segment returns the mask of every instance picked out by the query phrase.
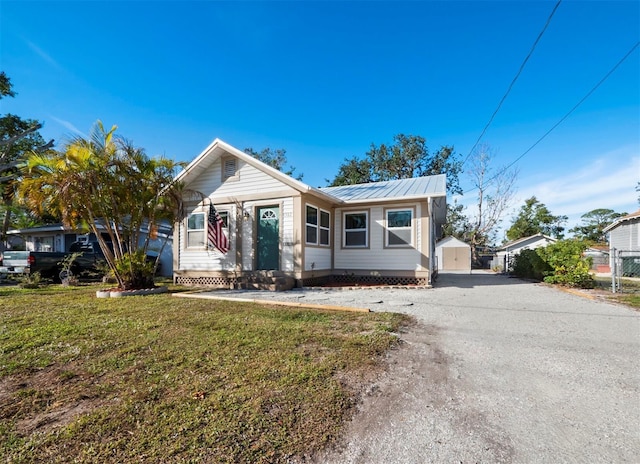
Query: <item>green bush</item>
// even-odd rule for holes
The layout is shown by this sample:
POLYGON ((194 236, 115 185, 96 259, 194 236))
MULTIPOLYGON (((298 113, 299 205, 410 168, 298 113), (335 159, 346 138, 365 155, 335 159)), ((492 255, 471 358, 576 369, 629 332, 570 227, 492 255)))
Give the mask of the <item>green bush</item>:
POLYGON ((563 285, 571 287, 588 288, 593 288, 596 284, 590 272, 592 258, 582 255, 588 246, 584 241, 576 240, 560 240, 558 242, 536 250, 541 259, 549 265, 551 270, 545 273, 544 281, 550 283, 563 285))
POLYGON ((512 267, 512 273, 518 277, 542 280, 546 274, 552 269, 540 256, 535 250, 528 249, 526 250, 522 250, 519 254, 514 256, 512 267))
POLYGON ((154 287, 154 262, 147 259, 143 250, 139 250, 133 253, 126 253, 121 260, 116 261, 116 268, 124 283, 124 289, 141 289, 154 287))

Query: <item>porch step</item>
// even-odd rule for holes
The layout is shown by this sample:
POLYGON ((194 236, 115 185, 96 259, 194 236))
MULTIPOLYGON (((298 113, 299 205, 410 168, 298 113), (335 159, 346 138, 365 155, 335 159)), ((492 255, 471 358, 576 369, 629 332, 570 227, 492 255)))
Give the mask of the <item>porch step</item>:
POLYGON ((281 291, 289 290, 295 287, 295 279, 291 277, 285 276, 279 273, 279 275, 263 272, 243 276, 241 285, 243 289, 254 290, 281 291))

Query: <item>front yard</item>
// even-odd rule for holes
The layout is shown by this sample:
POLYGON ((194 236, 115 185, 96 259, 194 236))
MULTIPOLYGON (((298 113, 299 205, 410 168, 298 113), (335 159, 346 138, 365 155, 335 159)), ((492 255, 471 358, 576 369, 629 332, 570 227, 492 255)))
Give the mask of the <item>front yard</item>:
POLYGON ((351 414, 363 382, 370 381, 381 368, 382 354, 397 343, 396 331, 409 322, 407 316, 387 313, 348 313, 282 308, 217 301, 174 298, 167 294, 142 297, 96 299, 95 286, 73 287, 52 286, 31 290, 0 286, 0 453, 7 462, 275 462, 284 462, 322 447, 338 435, 344 420, 351 414))

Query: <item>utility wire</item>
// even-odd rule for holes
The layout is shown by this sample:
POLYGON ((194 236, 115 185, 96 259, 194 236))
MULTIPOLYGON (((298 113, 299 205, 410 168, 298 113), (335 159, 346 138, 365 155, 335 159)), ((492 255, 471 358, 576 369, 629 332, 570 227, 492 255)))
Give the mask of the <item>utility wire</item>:
MULTIPOLYGON (((631 48, 605 75, 594 87, 555 124, 537 140, 524 152, 508 165, 504 167, 495 175, 487 180, 484 185, 488 184, 515 164, 525 156, 556 128, 563 122, 588 98, 595 92, 597 88, 607 80, 611 75, 640 45, 640 41, 637 41, 631 48)), ((468 193, 478 189, 475 187, 463 193, 468 193)))
POLYGON ((517 73, 511 82, 505 94, 504 94, 497 107, 491 116, 475 143, 462 163, 463 166, 472 154, 494 119, 513 87, 519 77, 541 38, 545 32, 552 18, 562 1, 563 0, 558 0, 546 21, 546 22, 521 65, 517 73))

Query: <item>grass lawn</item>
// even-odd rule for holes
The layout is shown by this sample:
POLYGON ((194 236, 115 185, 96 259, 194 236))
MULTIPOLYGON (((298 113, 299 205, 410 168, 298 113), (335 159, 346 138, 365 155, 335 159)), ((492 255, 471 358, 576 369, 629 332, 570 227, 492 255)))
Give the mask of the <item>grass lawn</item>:
POLYGON ((410 320, 405 316, 387 313, 347 313, 259 306, 255 304, 176 298, 167 295, 103 299, 95 298, 96 286, 66 287, 53 286, 32 290, 0 286, 0 454, 6 462, 237 462, 276 463, 317 450, 337 436, 345 419, 351 414, 363 382, 370 381, 381 367, 382 354, 398 342, 394 333, 410 320))
POLYGON ((606 292, 607 299, 621 303, 635 308, 640 310, 640 281, 626 278, 621 278, 621 291, 616 293, 611 293, 611 278, 596 277, 596 288, 606 292))

